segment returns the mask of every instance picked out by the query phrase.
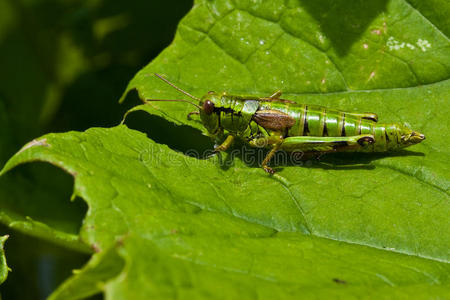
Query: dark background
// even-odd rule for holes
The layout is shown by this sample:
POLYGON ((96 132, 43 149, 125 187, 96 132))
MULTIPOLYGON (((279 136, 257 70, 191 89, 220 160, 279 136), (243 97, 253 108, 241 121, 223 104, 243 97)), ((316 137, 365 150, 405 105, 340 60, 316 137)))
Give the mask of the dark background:
MULTIPOLYGON (((117 103, 132 76, 160 53, 172 41, 178 22, 192 7, 192 1, 168 0, 149 1, 145 0, 112 1, 100 0, 85 1, 53 0, 0 0, 0 163, 2 167, 7 159, 29 141, 46 133, 73 130, 84 130, 91 127, 110 127, 118 125, 125 111, 139 102, 133 94, 123 105, 117 103)), ((91 257, 23 234, 0 225, 0 235, 10 234, 5 246, 8 265, 12 270, 7 279, 0 287, 1 299, 44 299, 65 279, 71 274, 72 269, 80 268, 91 257)), ((76 199, 74 203, 69 202, 74 180, 59 169, 42 164, 22 166, 10 173, 11 183, 0 177, 0 211, 9 206, 21 215, 30 215, 33 219, 46 221, 46 208, 32 207, 31 202, 39 197, 44 198, 47 206, 61 211, 61 229, 76 233, 86 211, 86 206, 82 200, 76 199), (71 211, 66 216, 62 211, 71 211), (22 193, 17 192, 19 185, 22 193)))

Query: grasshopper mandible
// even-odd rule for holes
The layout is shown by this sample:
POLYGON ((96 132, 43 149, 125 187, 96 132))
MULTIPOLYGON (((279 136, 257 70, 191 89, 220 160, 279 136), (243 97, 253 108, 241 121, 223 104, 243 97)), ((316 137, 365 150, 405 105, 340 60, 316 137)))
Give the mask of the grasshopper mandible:
POLYGON ((306 153, 355 152, 384 152, 401 149, 419 143, 425 139, 424 135, 401 124, 397 123, 388 124, 378 123, 378 116, 373 113, 346 112, 317 105, 298 104, 289 100, 281 99, 281 90, 268 97, 246 97, 222 93, 209 92, 201 98, 196 97, 178 87, 159 74, 154 74, 159 78, 183 94, 195 100, 200 101, 198 105, 190 101, 182 99, 172 100, 149 99, 145 101, 173 101, 186 102, 196 106, 198 110, 188 114, 188 119, 192 115, 199 115, 202 123, 212 137, 225 137, 223 143, 215 148, 215 152, 226 151, 237 137, 254 147, 265 147, 270 149, 262 163, 262 168, 272 175, 275 171, 267 165, 278 150, 283 150, 288 152, 299 151, 306 153))

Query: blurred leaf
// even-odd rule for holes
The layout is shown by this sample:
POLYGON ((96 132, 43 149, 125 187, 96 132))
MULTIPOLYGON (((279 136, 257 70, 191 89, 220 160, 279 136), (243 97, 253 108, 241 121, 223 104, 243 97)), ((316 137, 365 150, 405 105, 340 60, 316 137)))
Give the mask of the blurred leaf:
POLYGON ((8 273, 9 269, 6 262, 6 259, 4 251, 4 244, 8 237, 7 235, 0 237, 0 284, 4 282, 6 280, 8 273))
POLYGON ((114 102, 123 91, 130 76, 149 59, 157 55, 171 40, 178 20, 191 7, 191 1, 180 2, 175 0, 161 1, 108 1, 100 0, 74 1, 52 0, 7 0, 0 3, 0 64, 2 68, 0 75, 0 96, 5 102, 11 128, 9 132, 18 147, 38 135, 49 130, 87 129, 91 126, 108 126, 115 125, 125 109, 114 102), (158 30, 148 31, 155 26, 158 30))
POLYGON ((60 103, 64 87, 79 73, 86 70, 87 66, 80 48, 74 44, 66 29, 61 23, 61 18, 68 15, 61 13, 67 5, 39 0, 25 1, 21 0, 15 1, 2 1, 1 8, 1 15, 8 21, 0 25, 4 29, 0 31, 0 63, 2 67, 0 74, 0 91, 6 102, 6 107, 14 133, 14 139, 23 143, 24 137, 28 140, 36 134, 40 134, 42 128, 49 122, 56 111, 60 103))

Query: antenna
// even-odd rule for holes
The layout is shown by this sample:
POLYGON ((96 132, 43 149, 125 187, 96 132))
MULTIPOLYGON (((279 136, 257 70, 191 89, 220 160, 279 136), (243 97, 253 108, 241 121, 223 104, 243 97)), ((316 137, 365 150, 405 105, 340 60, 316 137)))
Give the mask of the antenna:
POLYGON ((158 78, 162 80, 171 86, 175 89, 189 97, 196 100, 200 101, 200 98, 194 96, 187 92, 176 86, 168 80, 161 75, 157 73, 154 73, 154 75, 158 77, 158 78))
MULTIPOLYGON (((178 91, 188 96, 189 97, 194 99, 200 101, 200 98, 194 96, 187 92, 176 86, 168 80, 161 75, 156 73, 154 73, 157 77, 165 82, 178 91)), ((158 101, 165 102, 163 101, 170 102, 185 102, 195 106, 196 107, 200 110, 202 109, 200 106, 188 100, 180 99, 147 99, 144 101, 158 101)))
POLYGON ((194 103, 187 100, 181 99, 145 99, 145 101, 153 101, 170 102, 185 102, 195 106, 199 109, 201 109, 202 108, 198 105, 194 103))

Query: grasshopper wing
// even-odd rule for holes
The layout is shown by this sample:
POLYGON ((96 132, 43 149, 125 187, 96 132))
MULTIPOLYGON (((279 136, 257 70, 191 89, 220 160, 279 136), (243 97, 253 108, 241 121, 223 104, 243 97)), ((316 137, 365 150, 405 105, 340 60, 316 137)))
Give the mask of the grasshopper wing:
POLYGON ((277 131, 292 127, 296 122, 294 118, 287 114, 283 112, 276 110, 260 110, 256 111, 252 118, 257 124, 267 129, 277 131))

